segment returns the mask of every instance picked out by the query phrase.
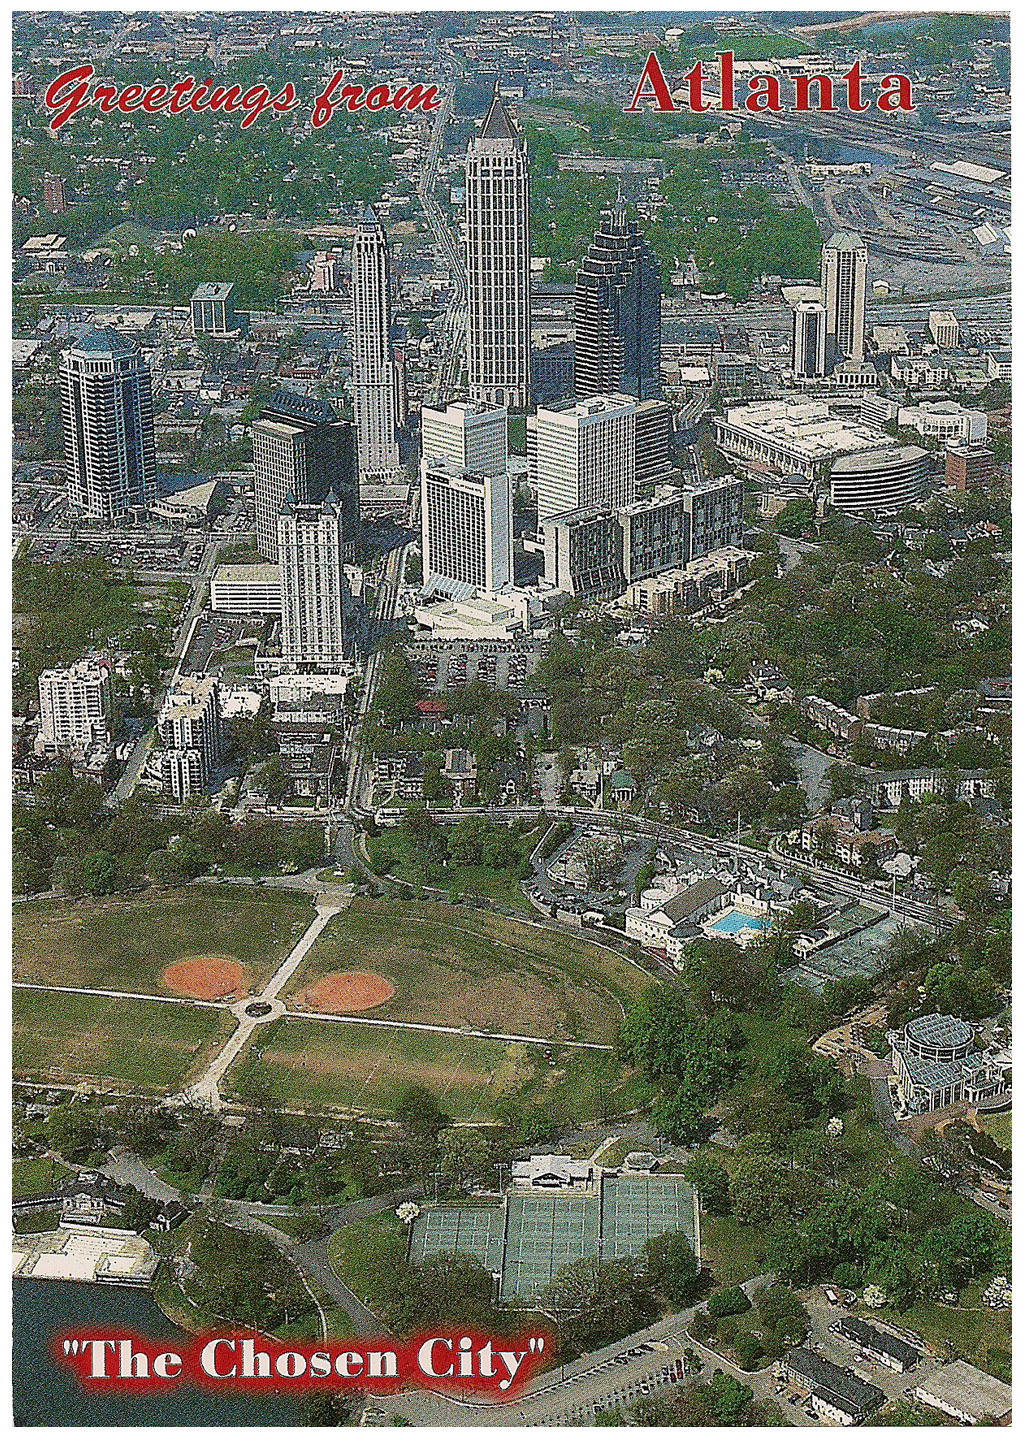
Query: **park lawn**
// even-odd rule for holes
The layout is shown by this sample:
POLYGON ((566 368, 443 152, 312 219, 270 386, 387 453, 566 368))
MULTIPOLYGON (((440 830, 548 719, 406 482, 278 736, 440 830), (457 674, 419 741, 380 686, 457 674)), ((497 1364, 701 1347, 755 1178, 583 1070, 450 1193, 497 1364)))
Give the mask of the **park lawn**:
POLYGON ((425 1085, 452 1119, 488 1123, 517 1112, 530 1103, 541 1106, 555 1118, 578 1122, 632 1111, 645 1102, 651 1092, 636 1073, 624 1069, 612 1053, 552 1046, 551 1065, 540 1046, 370 1025, 348 1024, 289 1016, 254 1032, 250 1045, 226 1076, 228 1089, 250 1058, 258 1056, 273 1099, 284 1106, 335 1108, 382 1117, 392 1116, 401 1093, 411 1085, 425 1085))
POLYGON ((438 904, 359 898, 326 926, 283 996, 295 1007, 295 998, 329 971, 368 970, 384 976, 395 988, 395 996, 375 1008, 373 1016, 557 1040, 571 1039, 613 1044, 627 1007, 652 980, 615 953, 576 937, 487 912, 438 904))
POLYGON ((982 1127, 994 1140, 1002 1148, 1009 1151, 1012 1149, 1012 1114, 1010 1110, 1004 1113, 988 1116, 982 1119, 982 1127))
POLYGON ((27 1197, 50 1193, 65 1183, 72 1172, 69 1167, 59 1160, 43 1156, 37 1158, 25 1160, 14 1159, 12 1163, 12 1196, 17 1197, 27 1197))
POLYGON ((772 1232, 771 1226, 742 1225, 730 1216, 715 1215, 702 1212, 700 1220, 700 1242, 702 1266, 710 1271, 714 1288, 731 1287, 766 1272, 765 1249, 772 1232))
POLYGON ((408 1238, 406 1226, 391 1212, 383 1212, 342 1226, 334 1231, 328 1242, 328 1258, 334 1272, 373 1313, 377 1276, 391 1268, 406 1257, 408 1238))
POLYGON ((213 1008, 47 991, 15 990, 13 997, 13 1061, 15 1074, 65 1082, 100 1080, 153 1092, 175 1092, 195 1076, 234 1023, 227 1012, 213 1008))
MULTIPOLYGON (((514 868, 496 869, 486 865, 460 865, 449 862, 425 887, 446 892, 453 899, 463 895, 474 895, 492 899, 529 914, 532 909, 522 890, 514 868)), ((400 829, 390 829, 365 838, 366 848, 376 873, 391 876, 418 889, 422 881, 422 874, 409 850, 407 841, 400 829)), ((535 832, 525 838, 525 852, 529 853, 539 835, 535 832)))
POLYGON ((160 978, 166 966, 187 957, 225 955, 246 967, 251 988, 263 984, 313 919, 311 898, 295 892, 244 886, 193 885, 177 892, 79 901, 35 900, 13 906, 14 978, 25 982, 143 992, 165 992, 160 978))
POLYGON ((949 1307, 921 1299, 905 1309, 884 1308, 878 1311, 880 1317, 917 1332, 930 1349, 943 1359, 959 1358, 1009 1383, 1011 1360, 1011 1311, 992 1311, 981 1301, 981 1293, 988 1281, 974 1281, 961 1294, 958 1307, 949 1307))

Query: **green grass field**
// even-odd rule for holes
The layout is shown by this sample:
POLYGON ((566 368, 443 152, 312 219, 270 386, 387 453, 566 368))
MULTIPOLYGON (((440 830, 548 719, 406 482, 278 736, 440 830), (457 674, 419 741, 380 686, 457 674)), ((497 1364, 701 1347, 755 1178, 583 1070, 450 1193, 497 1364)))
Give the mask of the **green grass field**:
POLYGON ((167 894, 147 893, 139 897, 86 900, 78 902, 39 900, 13 906, 14 978, 29 982, 147 992, 162 992, 161 975, 166 966, 186 957, 219 955, 233 958, 246 967, 251 986, 263 983, 309 924, 314 915, 309 897, 293 892, 234 885, 221 887, 202 885, 167 894))
POLYGON ((284 996, 290 1004, 327 972, 365 969, 385 976, 395 988, 395 997, 374 1009, 374 1017, 434 1023, 556 1040, 571 1039, 613 1043, 625 1008, 650 982, 646 975, 615 954, 573 936, 522 923, 491 913, 440 904, 359 899, 329 923, 292 981, 284 996))
POLYGON ((177 1091, 197 1072, 219 1038, 225 1037, 233 1022, 227 1013, 208 1008, 42 991, 15 990, 13 998, 13 1064, 16 1075, 70 1082, 81 1080, 108 1080, 152 1092, 177 1091))
POLYGON ((1012 1112, 1008 1112, 994 1115, 982 1119, 982 1127, 994 1140, 997 1144, 1008 1151, 1012 1150, 1012 1112))
POLYGON ((12 1195, 16 1197, 27 1197, 49 1193, 64 1184, 71 1175, 71 1170, 59 1160, 42 1157, 26 1160, 14 1159, 12 1163, 12 1195))
POLYGON ((376 1276, 405 1257, 408 1238, 405 1225, 391 1213, 380 1213, 345 1225, 333 1232, 328 1242, 328 1257, 334 1271, 362 1302, 372 1308, 374 1297, 374 1281, 376 1276))
POLYGON ((881 1309, 880 1316, 913 1330, 942 1358, 959 1358, 1008 1381, 1011 1359, 1011 1311, 993 1311, 983 1304, 980 1296, 985 1284, 976 1281, 963 1291, 956 1309, 923 1299, 902 1310, 881 1309))
MULTIPOLYGON (((556 1117, 581 1120, 626 1112, 642 1103, 648 1092, 641 1078, 623 1068, 611 1053, 553 1047, 553 1065, 549 1065, 540 1046, 289 1017, 256 1032, 252 1046, 238 1063, 259 1052, 273 1098, 282 1104, 337 1108, 381 1116, 390 1116, 403 1089, 416 1083, 428 1087, 453 1119, 489 1122, 517 1107, 538 1103, 556 1117)), ((237 1066, 226 1075, 226 1093, 229 1089, 237 1066)))
POLYGON ((710 1270, 715 1287, 731 1287, 766 1272, 765 1249, 772 1230, 764 1226, 741 1225, 730 1216, 715 1215, 703 1212, 700 1220, 701 1254, 702 1265, 710 1270))
MULTIPOLYGON (((477 895, 498 901, 527 915, 533 912, 516 876, 516 867, 497 869, 484 865, 459 865, 450 861, 444 869, 430 879, 430 887, 447 892, 453 898, 463 895, 477 895)), ((375 835, 365 837, 366 850, 376 874, 389 875, 418 888, 423 876, 409 847, 410 842, 400 829, 386 829, 375 835)), ((524 837, 524 848, 528 854, 540 835, 536 832, 524 837)))

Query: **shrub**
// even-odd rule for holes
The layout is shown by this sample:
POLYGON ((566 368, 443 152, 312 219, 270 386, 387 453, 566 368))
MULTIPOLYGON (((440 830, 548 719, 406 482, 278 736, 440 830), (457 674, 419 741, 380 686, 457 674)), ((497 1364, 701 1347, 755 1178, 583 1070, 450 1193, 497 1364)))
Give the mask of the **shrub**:
POLYGON ((764 1352, 756 1335, 750 1332, 746 1332, 739 1335, 734 1342, 733 1346, 741 1368, 749 1371, 754 1369, 758 1366, 758 1362, 763 1356, 764 1352))
POLYGON ((709 1315, 717 1319, 747 1311, 752 1307, 750 1299, 737 1285, 728 1289, 716 1291, 710 1297, 707 1303, 707 1310, 709 1315))

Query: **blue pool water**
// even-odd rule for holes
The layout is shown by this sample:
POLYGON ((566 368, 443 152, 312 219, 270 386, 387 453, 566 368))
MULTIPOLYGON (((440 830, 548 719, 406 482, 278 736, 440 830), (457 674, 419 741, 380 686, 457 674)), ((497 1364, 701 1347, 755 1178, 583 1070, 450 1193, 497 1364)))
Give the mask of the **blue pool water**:
POLYGON ((734 909, 728 911, 714 922, 710 924, 709 928, 721 933, 734 934, 738 933, 744 929, 754 929, 759 930, 767 928, 767 921, 762 918, 744 914, 734 909))

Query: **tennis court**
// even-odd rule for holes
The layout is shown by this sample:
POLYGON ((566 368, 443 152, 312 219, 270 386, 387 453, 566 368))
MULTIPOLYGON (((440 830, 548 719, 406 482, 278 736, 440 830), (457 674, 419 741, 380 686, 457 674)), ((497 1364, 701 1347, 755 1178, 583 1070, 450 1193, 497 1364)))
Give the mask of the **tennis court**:
POLYGON ((637 1255, 649 1237, 671 1230, 684 1232, 692 1244, 694 1240, 694 1204, 692 1187, 679 1175, 627 1175, 606 1177, 603 1186, 602 1215, 602 1254, 604 1258, 637 1255))
POLYGON ((582 1258, 610 1259, 639 1254, 647 1238, 671 1230, 681 1230, 694 1243, 694 1200, 692 1187, 679 1175, 605 1175, 599 1188, 583 1193, 539 1193, 511 1191, 505 1200, 485 1207, 445 1206, 427 1210, 415 1223, 411 1240, 411 1258, 414 1263, 433 1253, 457 1250, 475 1255, 490 1272, 502 1274, 502 1299, 527 1299, 545 1287, 562 1267, 582 1258))
POLYGON ((504 1247, 505 1209, 503 1204, 468 1207, 438 1207, 426 1210, 414 1224, 411 1240, 410 1258, 414 1264, 434 1253, 456 1251, 474 1254, 491 1273, 501 1273, 504 1247))

